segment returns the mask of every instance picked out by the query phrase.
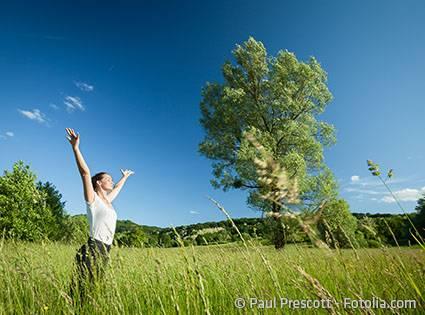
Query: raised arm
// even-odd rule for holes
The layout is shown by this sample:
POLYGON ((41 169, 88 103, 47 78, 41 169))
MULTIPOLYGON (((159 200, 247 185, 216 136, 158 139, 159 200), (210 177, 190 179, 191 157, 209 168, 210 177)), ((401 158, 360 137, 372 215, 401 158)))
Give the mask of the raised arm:
POLYGON ((130 170, 122 170, 121 168, 122 177, 116 184, 113 189, 107 196, 107 197, 111 203, 115 198, 116 198, 122 188, 128 177, 134 174, 134 172, 130 170))
POLYGON ((70 128, 66 128, 67 134, 68 134, 67 138, 72 146, 75 158, 77 163, 78 169, 82 179, 84 191, 84 197, 86 202, 91 203, 94 201, 95 193, 91 181, 91 176, 90 171, 80 151, 79 147, 80 135, 77 135, 74 130, 70 128))

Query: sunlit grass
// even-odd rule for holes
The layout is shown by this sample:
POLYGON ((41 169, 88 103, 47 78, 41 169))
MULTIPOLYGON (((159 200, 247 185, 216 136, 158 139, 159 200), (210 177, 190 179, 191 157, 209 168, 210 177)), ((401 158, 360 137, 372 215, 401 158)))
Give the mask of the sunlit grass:
MULTIPOLYGON (((291 245, 279 252, 270 246, 243 246, 232 244, 219 246, 206 246, 162 249, 158 248, 112 248, 109 268, 105 279, 89 295, 88 301, 80 311, 84 314, 220 314, 245 313, 234 306, 236 297, 266 299, 285 297, 292 299, 319 299, 327 296, 339 301, 346 297, 354 299, 370 299, 374 297, 386 300, 403 299, 417 301, 416 310, 395 310, 396 313, 421 313, 425 284, 425 252, 418 247, 402 248, 357 249, 357 257, 352 249, 333 250, 291 245)), ((67 296, 74 258, 77 247, 55 243, 40 244, 17 242, 4 242, 0 257, 0 306, 1 314, 75 314, 76 306, 69 303, 67 296)), ((332 309, 309 310, 320 313, 343 313, 349 310, 336 306, 332 309)), ((388 310, 372 309, 375 314, 387 314, 388 310)), ((248 313, 261 311, 257 308, 244 308, 248 313)), ((276 313, 276 309, 268 309, 266 313, 276 313)))

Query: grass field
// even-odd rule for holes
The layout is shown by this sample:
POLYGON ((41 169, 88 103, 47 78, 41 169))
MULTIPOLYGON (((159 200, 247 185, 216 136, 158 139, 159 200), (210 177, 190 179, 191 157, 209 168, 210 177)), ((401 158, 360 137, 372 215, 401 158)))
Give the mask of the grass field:
MULTIPOLYGON (((110 263, 104 280, 91 291, 88 302, 78 312, 82 314, 205 314, 296 313, 306 313, 305 309, 295 308, 295 304, 281 306, 281 298, 304 300, 298 303, 313 303, 305 300, 329 300, 331 308, 309 308, 307 313, 398 314, 423 314, 425 279, 425 252, 418 247, 395 248, 331 250, 290 245, 280 252, 269 246, 222 245, 163 249, 159 248, 112 248, 110 263), (372 301, 379 298, 389 302, 393 300, 414 300, 417 308, 405 309, 360 308, 359 299, 372 301), (244 298, 245 307, 238 309, 234 303, 237 298, 244 298), (344 298, 354 299, 344 306, 334 302, 342 302, 344 298)), ((77 307, 69 302, 67 295, 75 253, 79 246, 63 245, 58 243, 38 244, 4 241, 0 251, 0 314, 77 314, 77 307)), ((240 299, 236 303, 244 303, 240 299)))

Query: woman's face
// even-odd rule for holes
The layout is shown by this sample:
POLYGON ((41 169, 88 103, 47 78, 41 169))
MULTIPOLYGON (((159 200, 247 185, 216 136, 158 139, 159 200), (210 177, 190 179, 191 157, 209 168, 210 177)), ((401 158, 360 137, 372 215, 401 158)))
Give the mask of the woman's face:
POLYGON ((110 191, 114 188, 114 183, 112 178, 109 174, 105 174, 100 181, 98 181, 99 184, 103 190, 110 191))

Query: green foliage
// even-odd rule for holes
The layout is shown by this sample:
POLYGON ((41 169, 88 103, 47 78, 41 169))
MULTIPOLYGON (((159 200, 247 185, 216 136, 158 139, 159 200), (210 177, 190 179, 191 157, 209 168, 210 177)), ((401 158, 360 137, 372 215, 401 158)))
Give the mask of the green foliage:
MULTIPOLYGON (((223 231, 214 232, 201 234, 198 234, 194 240, 195 245, 204 245, 219 244, 223 244, 228 242, 231 238, 230 234, 227 230, 223 230, 223 231)), ((248 235, 247 233, 243 233, 243 234, 248 235)))
POLYGON ((146 240, 145 234, 142 228, 140 227, 136 227, 136 228, 129 230, 121 232, 115 234, 115 238, 117 243, 119 246, 136 247, 144 247, 146 240))
POLYGON ((165 232, 166 233, 162 233, 159 235, 158 244, 161 247, 172 247, 176 244, 175 243, 169 233, 165 232))
POLYGON ((350 212, 348 203, 342 199, 333 199, 326 204, 322 211, 322 214, 317 225, 318 229, 323 240, 331 247, 349 247, 354 243, 356 238, 355 233, 357 226, 357 220, 350 212))
POLYGON ((249 190, 248 204, 263 211, 276 210, 272 202, 260 198, 259 190, 265 185, 258 180, 254 159, 258 154, 255 147, 246 140, 246 132, 250 131, 280 165, 282 169, 286 169, 292 179, 296 178, 301 185, 300 190, 305 201, 315 202, 325 194, 335 195, 335 182, 323 162, 323 146, 329 146, 335 142, 334 127, 326 122, 316 120, 316 116, 323 112, 333 97, 326 86, 327 75, 315 58, 311 57, 307 63, 298 61, 294 54, 287 51, 280 51, 276 57, 268 57, 264 45, 251 37, 242 46, 238 45, 233 52, 236 64, 226 61, 222 68, 224 83, 208 83, 202 90, 201 112, 202 116, 200 121, 206 133, 205 138, 199 146, 199 152, 207 158, 214 160, 212 185, 225 191, 232 188, 249 190))
POLYGON ((47 238, 49 235, 54 234, 51 227, 55 220, 54 216, 47 202, 47 192, 43 189, 38 190, 35 183, 36 177, 27 164, 26 166, 22 160, 14 164, 11 172, 5 171, 3 176, 0 177, 0 228, 5 234, 5 238, 12 238, 30 241, 35 241, 47 238))
POLYGON ((51 240, 66 240, 66 235, 63 231, 67 229, 68 221, 67 222, 68 216, 65 211, 65 202, 61 202, 62 196, 60 193, 52 183, 48 182, 44 183, 38 182, 36 186, 39 191, 44 192, 45 198, 45 203, 51 213, 53 220, 47 227, 47 237, 51 240))
MULTIPOLYGON (((409 236, 408 223, 404 216, 388 214, 368 214, 350 213, 347 202, 340 200, 334 200, 329 203, 328 208, 323 208, 321 219, 317 223, 309 222, 312 228, 317 227, 320 237, 326 241, 327 232, 330 246, 351 247, 347 235, 355 247, 380 247, 384 245, 396 245, 390 231, 384 221, 390 226, 400 245, 409 245, 409 236), (331 228, 326 228, 323 218, 331 228), (332 243, 332 237, 336 238, 337 243, 332 243)), ((244 218, 232 219, 240 232, 249 239, 254 239, 264 244, 274 244, 275 230, 278 224, 285 227, 284 234, 286 243, 311 243, 310 239, 297 220, 290 216, 282 216, 280 223, 271 217, 261 218, 244 218)), ((185 246, 228 243, 241 241, 240 237, 228 221, 200 223, 175 227, 176 232, 182 237, 185 246), (219 228, 224 228, 224 230, 215 232, 198 233, 219 228)), ((145 232, 145 247, 173 247, 178 246, 175 234, 171 228, 164 228, 140 226, 128 220, 117 222, 117 234, 126 231, 132 225, 141 227, 145 232)), ((312 213, 301 214, 301 221, 308 220, 312 213)), ((411 244, 415 243, 411 238, 411 244)))
POLYGON ((416 212, 414 223, 422 237, 425 237, 425 195, 418 200, 417 205, 415 208, 416 212))
POLYGON ((356 240, 358 247, 378 247, 382 244, 382 240, 378 237, 377 225, 374 218, 365 215, 365 216, 360 217, 357 221, 356 240))
POLYGON ((79 215, 71 216, 67 216, 66 221, 66 226, 63 231, 64 236, 63 238, 66 242, 74 244, 79 244, 87 242, 89 235, 89 225, 86 214, 81 214, 79 215))
POLYGON ((391 245, 407 245, 413 240, 408 229, 412 228, 408 219, 405 215, 394 215, 387 218, 376 218, 375 223, 377 228, 377 232, 379 239, 386 244, 391 245))

